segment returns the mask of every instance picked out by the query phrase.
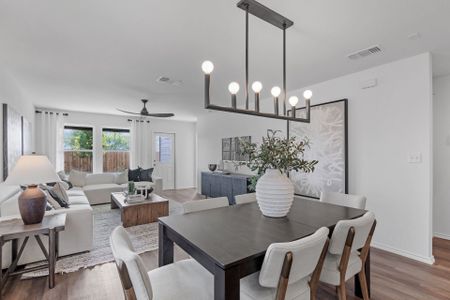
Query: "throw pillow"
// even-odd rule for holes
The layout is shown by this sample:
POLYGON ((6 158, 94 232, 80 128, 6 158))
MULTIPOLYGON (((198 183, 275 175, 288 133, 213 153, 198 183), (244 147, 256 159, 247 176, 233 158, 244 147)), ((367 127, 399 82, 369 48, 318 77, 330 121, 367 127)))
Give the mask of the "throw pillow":
POLYGON ((47 198, 46 209, 44 210, 49 211, 53 210, 53 206, 48 202, 48 200, 47 198))
POLYGON ((85 185, 86 177, 87 173, 85 172, 75 170, 71 170, 69 176, 69 181, 74 185, 72 186, 82 187, 85 185))
POLYGON ((60 209, 61 207, 61 206, 58 201, 55 200, 51 195, 49 190, 44 191, 44 192, 46 195, 47 200, 47 204, 48 204, 54 209, 60 209))
POLYGON ((120 185, 128 182, 128 170, 125 170, 125 171, 117 173, 116 172, 115 183, 120 185))
POLYGON ((141 169, 140 176, 140 181, 143 181, 152 182, 152 175, 154 168, 151 168, 147 169, 141 169))
POLYGON ((61 181, 67 185, 66 190, 71 190, 69 189, 73 188, 73 185, 70 181, 66 180, 63 180, 61 181))
POLYGON ((51 196, 59 203, 61 207, 69 207, 69 198, 64 188, 61 183, 56 183, 54 187, 48 190, 51 196))
POLYGON ((141 168, 139 167, 136 169, 132 170, 128 170, 128 181, 139 182, 140 180, 140 174, 141 168))
POLYGON ((65 181, 68 180, 68 176, 66 174, 64 170, 57 172, 57 174, 61 180, 65 181))

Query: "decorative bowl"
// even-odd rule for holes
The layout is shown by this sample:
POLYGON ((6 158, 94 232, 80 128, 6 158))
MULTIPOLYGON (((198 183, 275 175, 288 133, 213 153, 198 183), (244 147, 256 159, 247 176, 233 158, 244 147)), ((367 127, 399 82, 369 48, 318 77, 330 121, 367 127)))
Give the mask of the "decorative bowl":
POLYGON ((210 164, 209 163, 208 168, 211 172, 214 172, 217 168, 217 164, 210 164))

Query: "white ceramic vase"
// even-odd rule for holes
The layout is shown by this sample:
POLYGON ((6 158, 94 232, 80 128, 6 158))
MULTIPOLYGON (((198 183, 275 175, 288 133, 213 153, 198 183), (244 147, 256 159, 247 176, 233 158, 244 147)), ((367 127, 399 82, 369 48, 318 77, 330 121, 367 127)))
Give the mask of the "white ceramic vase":
POLYGON ((256 185, 256 196, 257 202, 264 216, 271 217, 282 217, 286 216, 290 209, 294 198, 294 188, 292 183, 287 176, 283 174, 277 169, 267 169, 264 174, 258 181, 256 185))

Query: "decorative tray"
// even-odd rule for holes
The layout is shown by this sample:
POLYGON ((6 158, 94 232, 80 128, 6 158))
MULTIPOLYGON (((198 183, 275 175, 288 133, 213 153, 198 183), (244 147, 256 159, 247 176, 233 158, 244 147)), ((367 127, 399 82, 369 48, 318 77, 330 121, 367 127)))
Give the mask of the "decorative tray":
POLYGON ((126 202, 130 204, 139 203, 144 202, 145 201, 145 197, 143 195, 139 194, 135 195, 128 195, 126 199, 126 202))

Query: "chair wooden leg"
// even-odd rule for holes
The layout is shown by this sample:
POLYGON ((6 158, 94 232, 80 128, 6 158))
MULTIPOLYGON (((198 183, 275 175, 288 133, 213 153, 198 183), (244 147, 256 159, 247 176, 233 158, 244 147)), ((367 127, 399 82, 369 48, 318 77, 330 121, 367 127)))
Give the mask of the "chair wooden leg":
POLYGON ((363 299, 365 300, 369 300, 369 295, 367 283, 366 276, 364 270, 362 270, 358 275, 360 281, 362 293, 363 295, 363 299))
POLYGON ((338 288, 338 294, 339 300, 346 300, 346 286, 344 281, 343 284, 342 282, 338 288))

